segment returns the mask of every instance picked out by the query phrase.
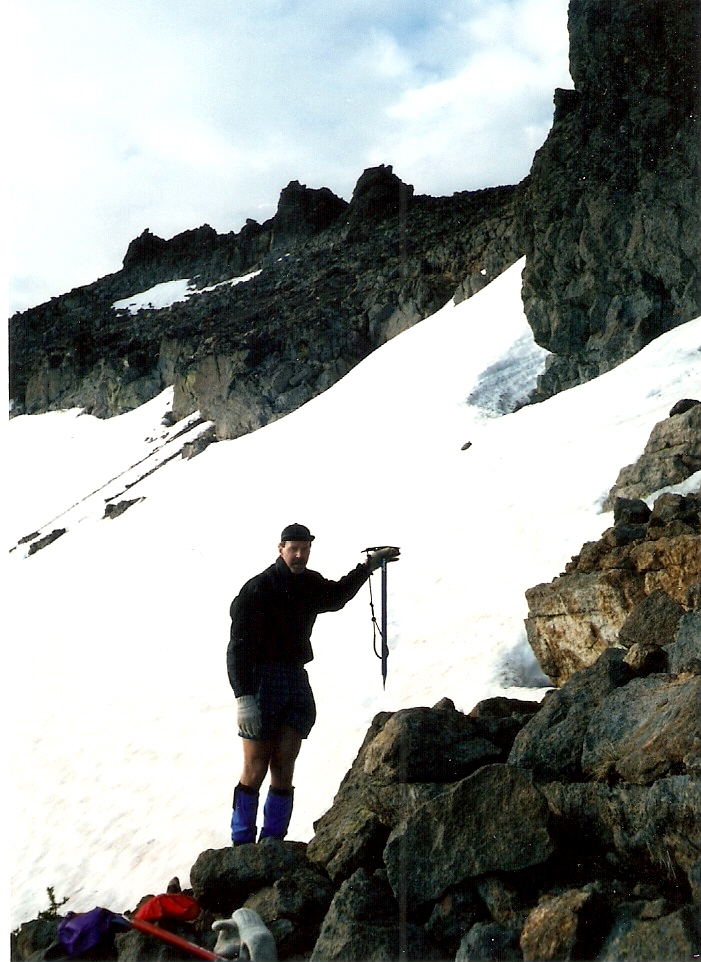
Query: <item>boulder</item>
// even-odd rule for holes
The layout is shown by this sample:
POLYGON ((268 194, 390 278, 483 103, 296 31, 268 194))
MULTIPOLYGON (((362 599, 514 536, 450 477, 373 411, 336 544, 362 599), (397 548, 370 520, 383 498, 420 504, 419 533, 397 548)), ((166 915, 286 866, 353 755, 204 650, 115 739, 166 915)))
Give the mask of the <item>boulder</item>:
POLYGON ((650 518, 651 510, 646 502, 640 498, 630 498, 618 495, 612 498, 613 503, 614 525, 617 526, 622 524, 635 525, 646 525, 650 518))
POLYGON ((265 839, 261 843, 244 845, 216 850, 210 849, 201 853, 190 870, 190 880, 194 896, 203 908, 230 916, 234 910, 240 908, 250 895, 280 880, 293 877, 300 871, 307 873, 310 868, 305 855, 306 847, 303 843, 283 842, 273 839, 265 839))
MULTIPOLYGON (((698 912, 693 907, 687 906, 658 918, 646 918, 646 905, 621 910, 615 925, 597 957, 602 962, 672 962, 690 959, 697 956, 701 937, 701 925, 698 912)), ((656 915, 654 907, 647 914, 656 915)))
POLYGON ((368 747, 364 763, 364 774, 381 783, 448 782, 460 780, 488 761, 493 761, 501 754, 500 749, 482 736, 478 722, 456 710, 451 703, 451 708, 432 709, 428 708, 414 708, 397 711, 368 747))
POLYGON ((608 931, 610 919, 601 895, 594 887, 569 890, 561 894, 543 898, 529 913, 520 936, 520 944, 525 962, 543 962, 548 959, 557 962, 565 960, 594 958, 608 931))
MULTIPOLYGON (((666 493, 657 498, 645 521, 645 512, 635 499, 623 499, 614 510, 615 525, 604 532, 600 541, 587 543, 566 567, 563 573, 548 584, 536 585, 526 592, 529 611, 526 621, 527 637, 542 669, 556 685, 562 685, 573 673, 593 663, 606 647, 619 645, 670 646, 681 616, 701 604, 701 499, 698 494, 681 495, 666 493)), ((640 661, 642 671, 648 671, 655 664, 646 657, 640 661)))
MULTIPOLYGON (((474 887, 480 899, 488 911, 493 921, 508 928, 522 929, 528 910, 524 909, 523 894, 517 888, 509 884, 508 877, 500 874, 487 874, 475 880, 474 887)), ((514 874, 513 879, 520 877, 514 874)))
POLYGON ((334 886, 326 876, 306 868, 297 868, 292 874, 276 879, 273 884, 260 889, 248 897, 243 907, 255 911, 274 934, 279 945, 279 955, 287 955, 293 952, 306 954, 312 950, 319 934, 320 927, 334 896, 334 886), (286 923, 283 931, 282 922, 286 923))
POLYGON ((542 708, 538 702, 498 696, 480 701, 469 713, 469 717, 478 722, 480 735, 503 750, 504 758, 508 756, 518 732, 542 708))
POLYGON ((399 906, 385 880, 379 874, 368 875, 362 868, 343 883, 336 894, 322 926, 318 939, 310 958, 311 962, 389 962, 394 959, 437 960, 443 957, 420 927, 401 918, 399 906))
POLYGON ((61 918, 58 916, 52 919, 36 919, 23 923, 16 932, 12 933, 12 956, 25 960, 35 955, 43 958, 44 953, 49 947, 57 942, 58 926, 61 918))
POLYGON ((637 576, 642 579, 643 589, 646 595, 658 589, 662 590, 686 608, 695 606, 699 597, 699 586, 701 567, 701 537, 697 532, 667 537, 662 536, 632 545, 629 554, 629 559, 637 576))
POLYGON ((453 887, 436 902, 429 918, 425 925, 425 929, 433 941, 439 946, 446 956, 451 958, 455 956, 466 933, 477 923, 486 918, 485 906, 478 895, 475 887, 471 882, 466 885, 453 887))
POLYGON ((451 886, 487 873, 505 871, 516 871, 543 863, 555 851, 548 827, 548 809, 545 800, 524 774, 503 764, 486 765, 432 801, 425 803, 390 835, 384 854, 388 878, 397 899, 411 909, 441 897, 451 886))
POLYGON ((618 639, 621 645, 629 647, 636 643, 651 644, 663 647, 675 641, 680 621, 685 612, 684 607, 660 589, 656 589, 635 606, 619 630, 618 639))
POLYGON ((675 642, 667 648, 668 665, 669 671, 673 673, 690 672, 701 674, 701 611, 694 611, 686 614, 681 618, 675 642))
POLYGON ((364 763, 368 747, 391 717, 391 713, 384 712, 374 717, 353 764, 344 777, 331 807, 314 825, 315 834, 307 846, 306 854, 311 864, 325 871, 338 884, 352 875, 359 867, 373 865, 378 868, 382 863, 381 855, 389 830, 374 813, 366 807, 361 787, 364 779, 364 763))
POLYGON ((612 691, 592 709, 585 733, 581 761, 583 775, 598 781, 621 780, 631 784, 650 784, 671 774, 701 774, 701 676, 684 674, 672 677, 656 674, 649 677, 632 679, 626 686, 612 691))
POLYGON ((528 641, 543 671, 556 686, 560 686, 574 673, 588 666, 607 648, 616 645, 619 632, 629 614, 645 597, 643 578, 627 570, 616 569, 596 572, 572 572, 555 579, 551 583, 538 585, 527 590, 526 597, 529 609, 526 625, 528 641))
POLYGON ((566 846, 570 863, 579 865, 589 871, 604 864, 612 871, 627 874, 639 883, 647 882, 676 900, 684 901, 697 871, 698 853, 701 848, 701 779, 686 775, 663 778, 649 786, 621 784, 614 786, 593 782, 568 783, 554 782, 540 786, 556 822, 555 830, 566 846))
POLYGON ((469 716, 458 711, 452 701, 445 699, 432 708, 420 707, 376 716, 352 767, 345 777, 330 809, 315 825, 315 835, 307 848, 307 858, 326 871, 335 882, 348 878, 360 865, 378 867, 382 862, 382 852, 390 830, 414 812, 419 806, 440 796, 454 783, 486 764, 505 760, 517 731, 537 709, 536 704, 510 699, 495 699, 477 706, 469 716))
POLYGON ((582 777, 582 751, 591 715, 598 705, 602 704, 611 692, 627 683, 633 675, 630 667, 624 663, 624 649, 607 649, 595 664, 573 675, 562 688, 548 693, 541 710, 517 735, 508 760, 509 765, 532 773, 538 782, 558 780, 574 781, 582 777))
POLYGON ((455 962, 503 962, 522 962, 524 956, 519 944, 519 930, 510 929, 497 923, 486 922, 475 924, 462 940, 455 958, 455 962))
POLYGON ((645 676, 653 673, 666 672, 668 663, 667 654, 664 648, 653 643, 635 642, 626 653, 624 661, 636 676, 645 676))

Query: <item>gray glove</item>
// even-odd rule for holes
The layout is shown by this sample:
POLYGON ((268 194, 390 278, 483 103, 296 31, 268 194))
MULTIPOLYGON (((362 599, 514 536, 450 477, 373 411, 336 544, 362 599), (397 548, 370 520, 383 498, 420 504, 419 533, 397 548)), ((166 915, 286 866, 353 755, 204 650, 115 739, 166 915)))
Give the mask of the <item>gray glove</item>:
POLYGON ((231 919, 216 920, 212 924, 212 928, 218 935, 214 952, 219 957, 228 959, 251 960, 255 962, 275 962, 278 958, 275 939, 256 911, 245 908, 235 910, 231 919))
POLYGON ((262 730, 262 721, 259 708, 253 695, 243 695, 236 698, 237 708, 237 720, 240 732, 246 737, 253 738, 260 738, 262 730))
POLYGON ((392 562, 390 561, 398 560, 401 550, 397 547, 385 546, 372 551, 368 555, 368 565, 371 572, 381 567, 383 561, 392 562))

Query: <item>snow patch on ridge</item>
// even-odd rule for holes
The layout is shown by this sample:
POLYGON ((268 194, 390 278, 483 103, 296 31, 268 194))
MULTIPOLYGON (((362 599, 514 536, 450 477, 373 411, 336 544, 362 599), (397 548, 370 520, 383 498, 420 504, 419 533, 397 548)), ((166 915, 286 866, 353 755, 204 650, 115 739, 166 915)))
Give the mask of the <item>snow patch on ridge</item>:
POLYGON ((232 286, 245 282, 259 275, 262 271, 258 270, 203 288, 196 288, 192 280, 187 278, 168 281, 160 283, 146 290, 117 301, 112 304, 112 308, 116 311, 126 310, 133 315, 144 309, 158 310, 167 308, 178 302, 184 302, 191 296, 209 292, 221 287, 232 286))

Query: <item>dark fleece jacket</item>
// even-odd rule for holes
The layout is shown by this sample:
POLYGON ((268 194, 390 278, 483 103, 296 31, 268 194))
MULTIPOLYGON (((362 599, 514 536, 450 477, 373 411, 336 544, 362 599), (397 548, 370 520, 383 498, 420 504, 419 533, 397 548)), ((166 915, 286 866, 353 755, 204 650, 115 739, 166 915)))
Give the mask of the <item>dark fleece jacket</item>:
POLYGON ((276 562, 244 584, 230 608, 231 622, 230 640, 227 651, 227 667, 229 680, 236 696, 254 694, 256 687, 256 666, 267 663, 280 663, 292 666, 301 666, 314 659, 310 638, 317 614, 339 610, 354 596, 369 577, 368 565, 362 563, 338 581, 328 580, 316 571, 307 570, 294 575, 280 556, 276 562))

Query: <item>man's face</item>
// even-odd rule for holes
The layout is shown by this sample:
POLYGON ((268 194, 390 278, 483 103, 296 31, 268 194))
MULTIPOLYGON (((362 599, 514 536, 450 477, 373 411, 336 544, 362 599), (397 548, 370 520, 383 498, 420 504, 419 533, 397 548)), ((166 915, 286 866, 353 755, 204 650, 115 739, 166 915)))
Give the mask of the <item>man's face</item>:
POLYGON ((311 543, 306 541, 288 541, 279 545, 279 553, 290 570, 294 574, 302 573, 306 568, 309 559, 311 548, 311 543))

